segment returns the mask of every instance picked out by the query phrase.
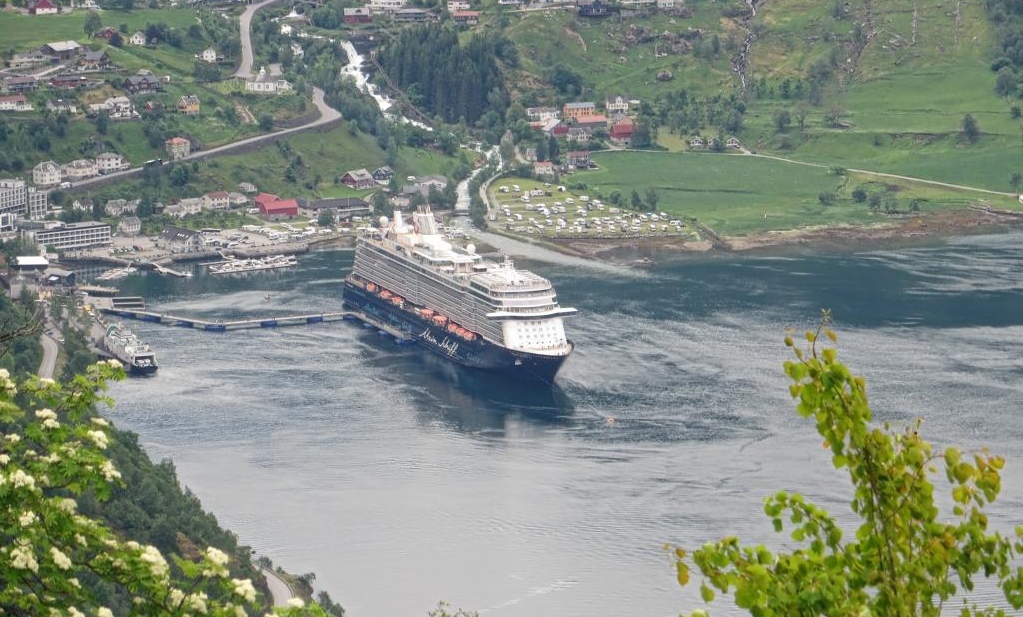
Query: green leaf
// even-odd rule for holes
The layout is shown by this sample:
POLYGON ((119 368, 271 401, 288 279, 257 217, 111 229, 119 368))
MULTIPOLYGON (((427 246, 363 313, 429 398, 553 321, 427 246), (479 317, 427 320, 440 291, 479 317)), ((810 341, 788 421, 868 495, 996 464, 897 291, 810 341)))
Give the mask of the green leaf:
POLYGON ((715 592, 709 587, 705 583, 701 583, 700 589, 700 593, 702 598, 705 602, 709 603, 713 601, 715 597, 715 592))

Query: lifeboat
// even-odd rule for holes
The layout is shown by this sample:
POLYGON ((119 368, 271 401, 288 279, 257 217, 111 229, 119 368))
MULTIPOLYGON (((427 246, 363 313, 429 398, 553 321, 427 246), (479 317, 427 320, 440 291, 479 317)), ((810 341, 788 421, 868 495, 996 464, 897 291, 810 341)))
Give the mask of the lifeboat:
POLYGON ((466 339, 469 341, 473 341, 475 340, 477 336, 474 332, 468 331, 467 331, 466 335, 466 339))
POLYGON ((386 290, 382 290, 379 295, 384 299, 386 300, 392 297, 392 293, 386 290))
POLYGON ((391 298, 391 302, 396 305, 400 305, 404 303, 404 299, 400 296, 395 295, 391 298))
POLYGON ((456 323, 449 323, 447 327, 448 332, 453 333, 454 333, 459 329, 456 323))
POLYGON ((432 320, 435 324, 440 325, 442 325, 447 322, 447 318, 443 315, 438 314, 433 316, 432 320))
POLYGON ((423 308, 419 310, 419 313, 423 316, 428 318, 432 316, 435 312, 430 309, 427 308, 423 308))
POLYGON ((366 284, 366 289, 370 292, 376 292, 378 288, 376 284, 370 282, 366 284))

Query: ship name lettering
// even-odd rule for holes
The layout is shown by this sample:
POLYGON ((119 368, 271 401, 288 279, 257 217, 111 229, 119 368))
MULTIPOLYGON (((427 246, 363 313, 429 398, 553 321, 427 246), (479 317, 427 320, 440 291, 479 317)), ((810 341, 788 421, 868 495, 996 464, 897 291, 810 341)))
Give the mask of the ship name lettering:
POLYGON ((443 341, 438 346, 447 351, 449 355, 454 356, 459 346, 457 342, 445 337, 443 341))

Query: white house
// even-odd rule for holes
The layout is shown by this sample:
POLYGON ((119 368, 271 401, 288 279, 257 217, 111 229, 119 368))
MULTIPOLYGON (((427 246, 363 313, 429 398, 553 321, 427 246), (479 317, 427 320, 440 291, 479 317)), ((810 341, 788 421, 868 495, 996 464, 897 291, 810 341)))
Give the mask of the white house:
POLYGON ((366 6, 374 13, 382 12, 387 13, 392 13, 405 7, 407 3, 407 0, 370 0, 366 6))
POLYGON ((628 114, 630 103, 629 99, 620 95, 616 95, 612 96, 608 96, 605 101, 605 108, 607 115, 620 114, 628 114))
POLYGON ((202 198, 183 198, 178 203, 167 206, 164 210, 165 214, 179 218, 190 215, 199 214, 202 210, 202 198))
POLYGON ((128 40, 129 44, 136 46, 144 46, 147 40, 144 31, 137 31, 131 35, 128 40))
POLYGON ((225 191, 216 191, 208 193, 202 195, 203 209, 208 210, 228 210, 230 207, 230 201, 229 194, 225 191))
POLYGON ((55 186, 61 183, 61 167, 53 161, 46 161, 40 163, 33 168, 33 184, 39 187, 48 186, 55 186))
POLYGON ((546 123, 550 120, 560 119, 561 114, 560 110, 554 107, 545 106, 543 107, 531 107, 526 109, 526 114, 529 121, 546 123))
POLYGON ((447 3, 447 9, 449 13, 452 13, 460 11, 467 11, 471 9, 470 3, 464 0, 449 0, 447 3))
POLYGON ((61 177, 63 181, 72 182, 78 181, 98 175, 98 168, 95 160, 85 159, 78 159, 61 166, 61 177))
POLYGON ((99 175, 123 170, 129 168, 129 164, 125 162, 123 156, 117 153, 111 152, 107 152, 101 154, 96 157, 96 164, 99 175))
POLYGON ((33 108, 26 98, 23 94, 15 94, 17 95, 4 96, 0 97, 0 111, 31 111, 33 108))
POLYGON ((137 210, 140 203, 139 199, 132 200, 118 199, 112 199, 107 201, 104 207, 104 212, 110 216, 121 216, 126 213, 130 214, 134 214, 137 210))
POLYGON ((214 48, 210 47, 205 49, 198 55, 199 59, 205 62, 213 64, 217 62, 217 53, 214 48))
POLYGON ((284 79, 280 79, 271 75, 266 72, 265 67, 261 67, 258 75, 250 78, 246 81, 245 87, 246 91, 275 94, 292 90, 292 85, 284 79))
POLYGON ((126 236, 138 236, 141 232, 141 220, 135 216, 128 216, 119 221, 117 229, 119 234, 126 236))

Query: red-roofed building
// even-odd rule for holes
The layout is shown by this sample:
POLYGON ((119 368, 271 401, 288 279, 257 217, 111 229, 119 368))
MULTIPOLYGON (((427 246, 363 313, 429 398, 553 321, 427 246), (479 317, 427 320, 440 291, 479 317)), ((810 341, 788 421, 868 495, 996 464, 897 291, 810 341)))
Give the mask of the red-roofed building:
POLYGON ((619 145, 627 145, 630 143, 634 127, 631 119, 626 118, 611 127, 610 134, 610 139, 611 143, 619 145))
POLYGON ((477 11, 470 11, 466 10, 464 11, 456 11, 451 14, 452 19, 456 24, 464 26, 471 26, 479 24, 479 17, 480 13, 477 11))
POLYGON ((254 204, 262 211, 264 205, 271 204, 275 202, 280 201, 280 197, 276 195, 264 192, 257 195, 254 199, 254 204))
POLYGON ((288 199, 284 200, 279 200, 268 203, 259 204, 260 214, 267 217, 290 217, 298 215, 298 202, 294 199, 288 199))
POLYGON ((572 126, 582 128, 596 129, 601 128, 606 128, 608 123, 607 117, 600 114, 591 114, 593 115, 578 116, 572 126))
POLYGON ((30 9, 30 13, 37 15, 56 14, 60 11, 54 3, 49 0, 37 0, 30 9))

